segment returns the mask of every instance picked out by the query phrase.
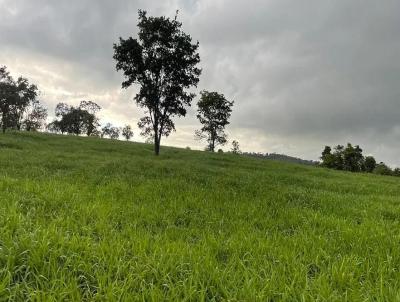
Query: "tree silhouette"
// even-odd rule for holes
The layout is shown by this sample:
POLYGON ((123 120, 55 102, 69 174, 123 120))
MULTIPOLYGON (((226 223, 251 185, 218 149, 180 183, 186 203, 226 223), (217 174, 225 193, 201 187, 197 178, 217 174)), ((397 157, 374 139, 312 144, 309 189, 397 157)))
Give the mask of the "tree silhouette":
POLYGON ((365 167, 365 171, 369 173, 372 173, 376 167, 376 163, 377 165, 375 158, 372 156, 367 156, 365 159, 364 165, 365 167))
POLYGON ((231 152, 234 154, 240 154, 241 152, 240 147, 238 141, 234 140, 232 142, 232 147, 231 152))
POLYGON ((354 146, 352 144, 348 143, 346 147, 339 145, 334 148, 334 154, 331 153, 331 147, 325 146, 321 157, 322 161, 321 166, 333 169, 339 170, 343 170, 353 172, 363 172, 379 174, 385 175, 389 175, 400 176, 400 170, 393 170, 382 162, 378 164, 373 156, 363 157, 362 150, 358 145, 354 146))
POLYGON ((227 136, 224 131, 226 126, 229 124, 229 119, 231 115, 233 102, 227 101, 223 94, 215 92, 201 91, 201 97, 197 104, 198 106, 198 112, 197 117, 203 126, 200 130, 197 130, 195 134, 198 139, 204 139, 208 142, 207 150, 214 152, 217 145, 225 145, 227 141, 227 136))
POLYGON ((141 86, 139 92, 134 98, 138 106, 145 109, 146 116, 140 119, 138 125, 142 131, 142 135, 154 138, 154 151, 157 156, 160 150, 160 144, 162 136, 167 136, 176 128, 172 118, 186 115, 186 107, 190 106, 195 94, 185 91, 193 86, 197 86, 201 71, 196 65, 201 61, 198 52, 199 43, 192 44, 192 38, 181 30, 182 25, 176 18, 172 20, 165 17, 148 17, 145 11, 139 10, 138 39, 129 38, 125 40, 121 38, 118 44, 114 44, 114 58, 116 62, 116 69, 123 71, 125 78, 122 87, 127 88, 134 84, 141 86))
POLYGON ((99 121, 96 114, 102 107, 91 101, 82 101, 79 106, 75 107, 74 106, 70 106, 64 103, 58 103, 55 110, 56 119, 48 125, 48 130, 55 132, 66 133, 78 135, 85 134, 88 136, 97 136, 98 134, 97 128, 99 127, 99 121))
POLYGON ((25 120, 23 122, 23 129, 27 131, 37 131, 43 127, 47 118, 48 113, 46 108, 41 105, 38 101, 34 101, 28 110, 25 120))
POLYGON ((8 72, 6 67, 0 67, 0 104, 1 124, 3 133, 9 128, 13 128, 21 131, 21 129, 27 109, 37 103, 38 89, 36 85, 30 84, 26 78, 20 77, 15 81, 8 72))
POLYGON ((132 129, 130 125, 125 125, 122 129, 122 136, 128 141, 133 137, 133 133, 132 129))
POLYGON ((99 120, 97 116, 95 115, 102 109, 99 105, 94 102, 90 101, 81 101, 79 107, 81 110, 84 126, 85 124, 86 135, 88 136, 92 136, 97 128, 98 127, 100 126, 99 120))

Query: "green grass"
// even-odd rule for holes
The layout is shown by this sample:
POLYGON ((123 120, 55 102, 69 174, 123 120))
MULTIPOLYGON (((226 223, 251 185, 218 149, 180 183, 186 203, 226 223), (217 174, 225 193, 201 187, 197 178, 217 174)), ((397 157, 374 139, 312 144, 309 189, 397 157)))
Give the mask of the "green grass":
POLYGON ((150 145, 86 138, 38 134, 11 133, 0 136, 0 301, 254 301, 400 301, 400 178, 344 173, 311 167, 223 154, 215 154, 164 147, 159 158, 154 157, 150 145))

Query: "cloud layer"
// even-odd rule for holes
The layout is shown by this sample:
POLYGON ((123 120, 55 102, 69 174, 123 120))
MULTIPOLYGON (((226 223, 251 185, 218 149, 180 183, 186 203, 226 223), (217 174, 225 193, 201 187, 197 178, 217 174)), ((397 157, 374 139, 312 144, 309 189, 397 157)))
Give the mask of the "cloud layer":
MULTIPOLYGON (((200 42, 203 73, 198 89, 217 90, 236 102, 229 131, 230 137, 239 140, 243 149, 249 151, 280 152, 316 160, 325 144, 332 145, 349 141, 362 145, 366 153, 373 154, 379 159, 400 167, 400 117, 400 42, 398 38, 400 2, 390 0, 383 2, 372 0, 337 1, 241 0, 180 0, 158 1, 132 0, 108 1, 104 0, 56 1, 0 0, 0 64, 6 64, 15 75, 23 74, 38 84, 43 93, 42 97, 51 110, 60 101, 75 103, 85 98, 100 103, 104 109, 102 115, 103 120, 121 124, 128 122, 134 125, 142 113, 131 100, 136 88, 125 91, 120 90, 121 75, 116 72, 112 56, 112 45, 120 37, 136 35, 137 12, 139 8, 148 10, 150 14, 173 16, 177 8, 185 30, 200 42)), ((194 129, 199 128, 193 107, 188 117, 177 121, 177 131, 165 142, 172 145, 202 147, 193 138, 194 129)))

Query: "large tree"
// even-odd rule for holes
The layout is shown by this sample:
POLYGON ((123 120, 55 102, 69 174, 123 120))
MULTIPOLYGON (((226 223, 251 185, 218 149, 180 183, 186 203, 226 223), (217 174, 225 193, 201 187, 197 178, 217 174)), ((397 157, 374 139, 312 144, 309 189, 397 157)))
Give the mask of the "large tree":
POLYGON ((3 133, 9 128, 20 130, 23 124, 23 121, 28 107, 37 102, 38 90, 37 86, 29 83, 29 82, 26 78, 20 77, 16 80, 14 80, 7 70, 8 69, 4 66, 0 68, 0 106, 1 124, 3 133))
POLYGON ((204 139, 208 142, 207 150, 214 152, 217 145, 224 145, 227 141, 227 136, 224 131, 226 126, 228 125, 232 110, 233 102, 228 101, 223 94, 215 92, 202 91, 200 100, 198 102, 198 112, 197 116, 200 122, 203 126, 201 129, 196 131, 196 137, 199 139, 204 139))
POLYGON ((145 11, 139 10, 138 38, 120 39, 119 43, 114 44, 114 58, 116 62, 116 69, 123 71, 125 78, 122 87, 127 88, 134 84, 140 85, 140 89, 134 99, 139 107, 144 108, 146 115, 140 119, 138 125, 141 129, 144 136, 154 138, 154 151, 157 156, 160 150, 160 144, 162 136, 168 136, 175 128, 172 118, 186 115, 186 107, 190 106, 195 95, 187 91, 190 87, 197 87, 201 70, 197 66, 200 61, 198 51, 199 43, 192 43, 192 38, 182 31, 182 24, 178 22, 176 17, 172 20, 165 17, 148 17, 145 11))

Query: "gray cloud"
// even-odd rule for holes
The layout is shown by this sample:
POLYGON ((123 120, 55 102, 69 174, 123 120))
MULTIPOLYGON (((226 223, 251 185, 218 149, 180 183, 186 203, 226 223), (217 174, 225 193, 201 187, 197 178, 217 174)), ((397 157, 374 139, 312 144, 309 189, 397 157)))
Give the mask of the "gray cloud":
MULTIPOLYGON (((222 0, 119 1, 93 0, 80 1, 20 0, 0 0, 0 62, 7 65, 14 73, 21 73, 37 81, 43 92, 43 97, 50 107, 60 100, 76 102, 83 98, 91 98, 104 106, 103 119, 120 123, 137 121, 141 114, 131 100, 136 88, 120 91, 121 75, 115 72, 112 57, 112 45, 118 38, 136 34, 137 9, 142 8, 155 15, 164 14, 172 16, 177 8, 185 28, 195 40, 200 40, 203 72, 199 88, 219 91, 236 102, 229 134, 240 141, 243 149, 251 151, 280 152, 316 159, 324 145, 351 142, 361 144, 366 151, 393 165, 400 165, 398 154, 400 146, 400 84, 400 42, 398 38, 400 2, 392 0, 381 2, 370 0, 305 1, 273 0, 234 1, 222 0)), ((177 121, 178 131, 167 140, 167 144, 201 147, 192 137, 197 125, 194 107, 188 117, 177 121)))

